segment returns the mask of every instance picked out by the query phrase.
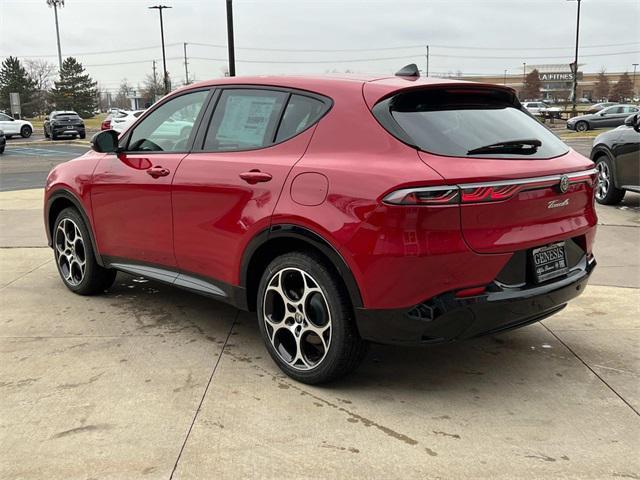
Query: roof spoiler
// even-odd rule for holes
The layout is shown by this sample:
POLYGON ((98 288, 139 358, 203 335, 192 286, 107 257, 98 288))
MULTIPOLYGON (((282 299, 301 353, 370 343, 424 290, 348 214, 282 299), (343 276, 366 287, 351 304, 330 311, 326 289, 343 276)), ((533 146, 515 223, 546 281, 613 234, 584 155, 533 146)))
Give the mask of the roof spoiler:
POLYGON ((408 77, 419 77, 420 75, 417 65, 414 63, 405 66, 395 73, 395 76, 408 77))

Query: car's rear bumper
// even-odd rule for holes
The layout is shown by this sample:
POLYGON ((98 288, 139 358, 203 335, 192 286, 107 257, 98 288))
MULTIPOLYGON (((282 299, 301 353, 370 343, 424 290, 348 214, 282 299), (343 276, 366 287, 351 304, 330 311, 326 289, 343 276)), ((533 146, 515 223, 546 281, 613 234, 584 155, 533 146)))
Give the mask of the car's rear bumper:
POLYGON ((52 132, 56 135, 68 135, 85 134, 85 126, 74 126, 70 125, 68 126, 58 126, 53 128, 52 132))
POLYGON ((580 263, 561 279, 540 285, 517 288, 501 288, 494 284, 485 294, 467 298, 457 298, 454 292, 445 293, 410 308, 397 310, 378 310, 356 309, 356 321, 361 336, 365 339, 378 343, 412 345, 420 345, 441 343, 481 336, 520 327, 543 319, 557 312, 566 306, 567 302, 581 294, 585 288, 589 277, 596 264, 595 259, 584 256, 580 263))

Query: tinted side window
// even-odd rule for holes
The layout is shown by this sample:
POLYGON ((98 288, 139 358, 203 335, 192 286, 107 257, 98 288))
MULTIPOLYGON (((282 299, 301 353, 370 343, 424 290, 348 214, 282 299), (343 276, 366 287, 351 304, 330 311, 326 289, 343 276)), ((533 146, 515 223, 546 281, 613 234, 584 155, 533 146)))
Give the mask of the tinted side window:
POLYGON ((272 144, 283 107, 288 95, 284 92, 254 89, 230 89, 222 91, 205 138, 204 151, 232 151, 262 148, 272 144))
POLYGON ((185 94, 172 99, 163 104, 148 115, 133 131, 128 143, 127 151, 155 151, 176 152, 185 150, 193 127, 201 109, 207 97, 209 92, 205 90, 185 94))
POLYGON ((285 110, 276 138, 276 142, 282 141, 294 136, 307 128, 314 123, 321 117, 325 110, 325 104, 319 100, 306 96, 293 94, 290 98, 285 110))
POLYGON ((11 119, 10 117, 4 114, 1 114, 0 112, 0 121, 10 121, 11 119))

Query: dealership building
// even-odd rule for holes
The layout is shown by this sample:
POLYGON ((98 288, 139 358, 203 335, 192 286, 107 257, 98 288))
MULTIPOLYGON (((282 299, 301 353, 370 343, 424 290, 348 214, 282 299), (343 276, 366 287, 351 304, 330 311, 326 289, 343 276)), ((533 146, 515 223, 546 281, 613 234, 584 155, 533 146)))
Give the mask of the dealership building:
MULTIPOLYGON (((571 97, 573 75, 568 64, 553 64, 531 65, 526 64, 519 72, 505 71, 504 75, 494 76, 464 75, 465 79, 482 82, 506 85, 520 91, 523 87, 524 77, 535 69, 538 70, 541 83, 541 99, 551 101, 566 101, 571 97)), ((599 73, 586 73, 581 70, 582 64, 579 64, 578 74, 577 99, 586 98, 593 101, 600 101, 595 96, 595 89, 599 73)), ((611 89, 625 72, 606 73, 611 89)), ((638 88, 633 88, 636 93, 638 88)))

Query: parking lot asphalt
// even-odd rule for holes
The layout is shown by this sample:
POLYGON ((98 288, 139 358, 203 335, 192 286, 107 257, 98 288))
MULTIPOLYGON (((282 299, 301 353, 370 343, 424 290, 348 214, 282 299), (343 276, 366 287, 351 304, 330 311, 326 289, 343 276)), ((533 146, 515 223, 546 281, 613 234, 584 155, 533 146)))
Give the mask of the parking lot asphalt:
MULTIPOLYGON (((585 293, 555 317, 515 331, 462 343, 422 349, 373 346, 362 367, 338 383, 320 387, 303 386, 282 375, 263 348, 254 316, 214 301, 137 277, 120 274, 113 289, 98 297, 80 297, 66 290, 58 277, 42 228, 42 190, 16 188, 0 194, 0 478, 116 478, 453 478, 640 478, 638 447, 640 440, 640 330, 640 195, 628 195, 621 207, 598 207, 599 225, 596 254, 599 264, 585 293)), ((65 156, 30 156, 25 153, 0 157, 2 183, 9 164, 19 174, 14 161, 27 158, 23 168, 41 172, 65 156)))

